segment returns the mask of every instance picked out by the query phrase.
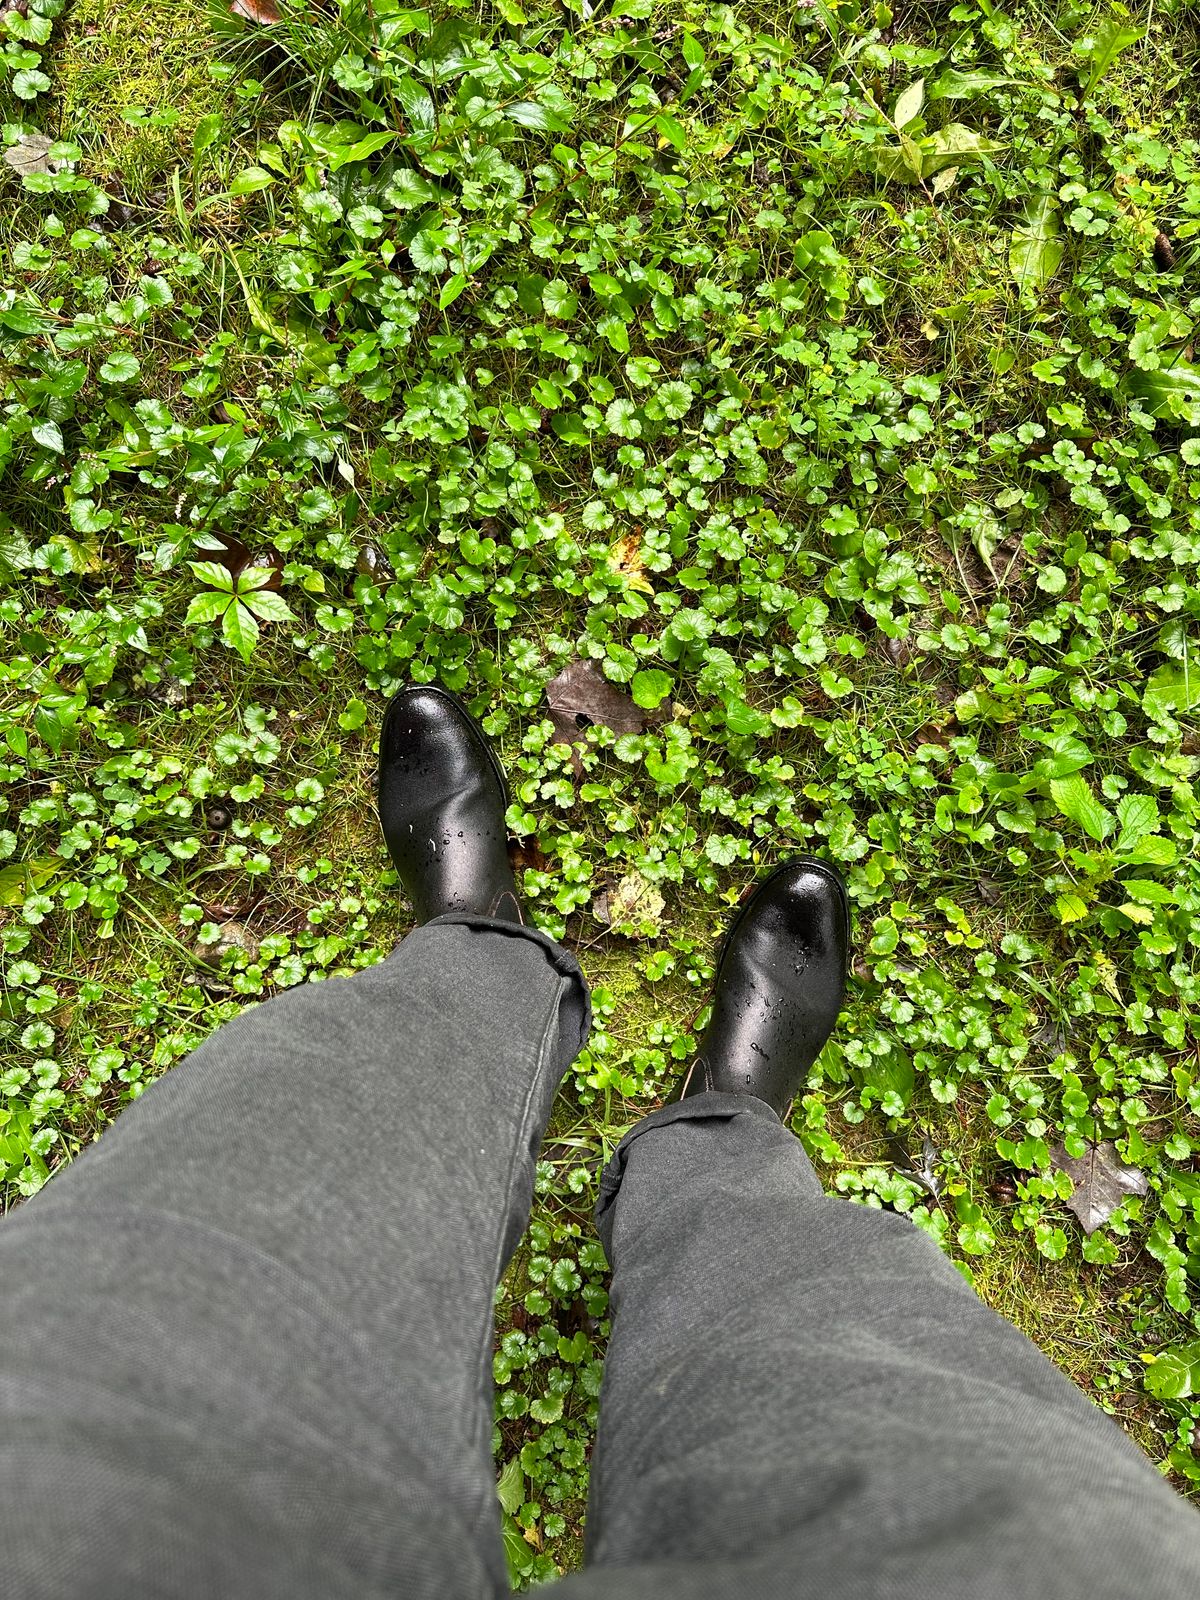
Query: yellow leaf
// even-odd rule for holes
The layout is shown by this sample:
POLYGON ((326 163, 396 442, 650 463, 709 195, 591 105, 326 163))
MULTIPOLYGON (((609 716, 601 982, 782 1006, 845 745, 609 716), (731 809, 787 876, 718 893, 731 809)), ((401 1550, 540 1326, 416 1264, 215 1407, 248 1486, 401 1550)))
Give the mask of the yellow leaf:
POLYGON ((1118 909, 1133 922, 1145 925, 1152 923, 1153 919, 1153 911, 1151 907, 1133 902, 1127 902, 1120 905, 1118 909))
POLYGON ((1093 963, 1099 975, 1103 988, 1120 1004, 1124 1004, 1117 980, 1117 970, 1114 962, 1107 956, 1097 952, 1093 957, 1093 963))
POLYGON ((623 578, 628 587, 636 589, 649 595, 654 595, 653 587, 645 575, 639 537, 635 534, 622 536, 610 549, 608 555, 608 564, 611 570, 623 578))
POLYGON ((1056 906, 1062 923, 1066 924, 1086 917, 1088 910, 1087 903, 1077 894, 1061 894, 1056 897, 1056 906))

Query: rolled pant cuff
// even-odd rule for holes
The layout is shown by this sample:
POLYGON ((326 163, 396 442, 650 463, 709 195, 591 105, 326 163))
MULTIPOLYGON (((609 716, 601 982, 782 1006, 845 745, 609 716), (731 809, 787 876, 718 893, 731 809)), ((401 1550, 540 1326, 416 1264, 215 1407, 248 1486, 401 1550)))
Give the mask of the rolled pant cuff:
POLYGON ((619 1193, 630 1148, 634 1141, 648 1132, 681 1121, 717 1119, 725 1120, 744 1115, 763 1117, 779 1126, 780 1120, 773 1108, 756 1096, 712 1091, 689 1096, 651 1112, 626 1133, 603 1170, 595 1210, 595 1224, 607 1249, 611 1219, 609 1215, 619 1193))
MULTIPOLYGON (((579 1005, 578 1013, 579 1021, 578 1042, 571 1049, 572 1060, 586 1043, 591 1031, 592 1011, 590 991, 585 977, 575 957, 549 935, 533 926, 474 912, 450 912, 431 920, 420 927, 429 928, 451 924, 459 924, 484 932, 494 932, 534 943, 543 950, 552 969, 562 976, 573 980, 579 1005)), ((421 932, 419 928, 413 930, 408 937, 421 932)))

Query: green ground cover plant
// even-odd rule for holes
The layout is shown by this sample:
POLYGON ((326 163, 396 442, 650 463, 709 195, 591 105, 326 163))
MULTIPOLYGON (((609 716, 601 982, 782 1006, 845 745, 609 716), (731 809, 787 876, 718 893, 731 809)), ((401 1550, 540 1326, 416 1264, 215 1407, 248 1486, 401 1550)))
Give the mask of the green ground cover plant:
MULTIPOLYGON (((806 848, 831 854, 851 882, 857 950, 849 1009, 796 1106, 794 1125, 832 1192, 908 1213, 1191 1494, 1200 1492, 1200 870, 1200 586, 1200 365, 1194 357, 1200 193, 1195 6, 777 3, 321 0, 217 6, 9 0, 0 10, 0 785, 0 1185, 9 1204, 32 1194, 156 1076, 246 1003, 380 960, 406 925, 371 814, 372 746, 385 697, 405 680, 441 679, 479 709, 512 774, 514 855, 539 923, 576 949, 596 987, 596 1030, 562 1095, 541 1163, 534 1226, 498 1297, 496 1458, 512 1574, 523 1585, 577 1562, 607 1320, 606 1265, 588 1221, 598 1162, 683 1068, 700 1024, 720 925, 761 867, 806 848)), ((317 1085, 312 1142, 333 1186, 348 1152, 323 1149, 317 1085)))

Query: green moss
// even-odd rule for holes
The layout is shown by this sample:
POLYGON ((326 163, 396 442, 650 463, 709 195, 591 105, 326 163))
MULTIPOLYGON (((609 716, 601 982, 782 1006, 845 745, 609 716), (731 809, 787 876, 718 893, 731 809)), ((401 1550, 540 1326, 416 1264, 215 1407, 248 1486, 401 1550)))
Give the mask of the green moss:
POLYGON ((88 157, 84 171, 109 186, 116 179, 129 202, 145 201, 177 165, 189 169, 193 133, 200 119, 220 105, 220 92, 208 70, 217 53, 205 5, 196 0, 136 0, 116 6, 105 0, 77 0, 64 15, 55 60, 55 106, 59 136, 80 141, 88 157), (122 115, 129 106, 150 113, 176 113, 179 120, 170 127, 131 126, 122 115))

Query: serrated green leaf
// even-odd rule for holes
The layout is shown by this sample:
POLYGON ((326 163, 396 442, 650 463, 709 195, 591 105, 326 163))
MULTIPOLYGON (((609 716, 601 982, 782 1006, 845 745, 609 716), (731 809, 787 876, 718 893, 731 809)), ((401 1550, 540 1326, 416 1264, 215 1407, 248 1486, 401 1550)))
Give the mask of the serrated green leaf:
POLYGON ((1090 786, 1079 771, 1066 777, 1052 779, 1050 783, 1051 796, 1063 815, 1080 826, 1090 837, 1098 842, 1102 841, 1113 828, 1113 818, 1095 796, 1090 786))
POLYGON ((670 674, 658 669, 638 671, 633 678, 631 686, 632 697, 635 704, 644 709, 655 710, 670 693, 673 687, 674 680, 670 674))
POLYGON ((202 582, 213 588, 229 593, 233 591, 234 581, 228 568, 218 562, 206 560, 188 562, 193 574, 202 582))
POLYGON ((192 597, 185 619, 185 625, 209 623, 222 616, 226 610, 233 602, 231 595, 210 590, 192 597))
POLYGON ((295 614, 282 595, 266 589, 258 589, 249 592, 239 591, 239 602, 248 607, 260 619, 271 622, 286 622, 295 618, 295 614))
POLYGON ((1159 826, 1159 813, 1157 804, 1153 797, 1145 794, 1127 794, 1121 798, 1116 808, 1120 831, 1115 847, 1118 853, 1125 853, 1159 826))
POLYGON ((222 618, 222 635, 226 642, 248 663, 252 655, 259 636, 259 625, 252 612, 241 601, 234 599, 224 610, 222 618))

